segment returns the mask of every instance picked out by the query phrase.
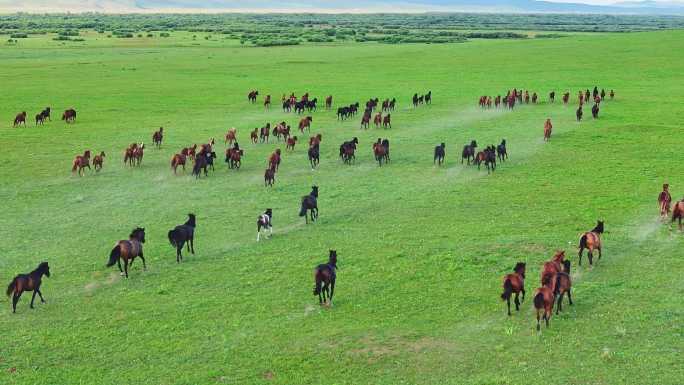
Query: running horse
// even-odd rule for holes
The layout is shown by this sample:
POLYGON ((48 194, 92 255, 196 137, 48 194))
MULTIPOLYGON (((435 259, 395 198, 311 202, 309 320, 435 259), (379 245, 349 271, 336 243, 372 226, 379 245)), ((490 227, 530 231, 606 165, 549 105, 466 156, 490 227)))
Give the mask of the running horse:
POLYGON ((130 235, 128 240, 120 240, 111 251, 107 267, 110 267, 117 263, 122 276, 128 277, 128 268, 132 263, 136 257, 140 257, 143 263, 143 269, 146 270, 146 265, 143 253, 143 245, 145 242, 145 229, 139 227, 134 229, 130 235), (121 262, 122 258, 124 261, 124 267, 122 270, 121 262))
POLYGON ((248 101, 252 103, 256 103, 257 95, 258 97, 259 93, 257 90, 253 90, 249 92, 248 97, 248 101))
POLYGON ((163 139, 163 127, 160 127, 159 130, 154 132, 152 138, 153 143, 158 149, 161 147, 163 139))
POLYGON ((49 278, 50 274, 49 266, 48 262, 41 262, 35 270, 27 274, 20 274, 14 277, 8 286, 6 291, 7 297, 12 296, 12 301, 13 313, 16 313, 16 306, 21 296, 24 291, 33 291, 32 297, 29 308, 34 309, 34 301, 37 293, 40 298, 42 303, 46 303, 40 290, 43 275, 49 278))
POLYGON ((544 124, 544 141, 549 141, 551 137, 552 131, 553 126, 551 122, 551 119, 547 119, 544 124))
POLYGON ((96 172, 98 172, 102 169, 105 156, 105 152, 103 151, 98 155, 96 155, 93 159, 93 165, 96 172))
POLYGON ((25 127, 26 123, 26 119, 27 113, 24 111, 20 113, 16 115, 16 116, 13 123, 13 127, 17 127, 19 125, 24 124, 25 127))
POLYGON ((90 171, 90 160, 91 154, 90 150, 86 150, 83 155, 77 155, 73 162, 72 169, 72 173, 79 171, 77 175, 82 176, 82 171, 84 175, 85 173, 84 169, 87 167, 90 171))
POLYGON ((319 304, 322 305, 325 303, 332 307, 332 299, 334 294, 334 290, 336 278, 337 260, 337 255, 336 250, 330 250, 329 259, 328 263, 319 265, 314 270, 314 276, 315 284, 313 292, 314 295, 318 295, 319 299, 319 304))
POLYGON ((600 259, 602 254, 601 251, 602 246, 601 243, 601 236, 604 232, 604 221, 598 221, 596 226, 590 232, 586 232, 580 237, 579 246, 579 264, 581 267, 582 256, 584 249, 588 249, 588 257, 590 265, 593 265, 593 251, 598 249, 598 258, 600 259))
POLYGON ((663 191, 659 194, 658 199, 658 206, 659 204, 661 218, 665 218, 668 217, 671 210, 670 207, 672 200, 672 198, 669 192, 669 184, 663 184, 663 191))
POLYGON ((73 109, 68 109, 63 112, 62 119, 63 120, 67 123, 71 123, 75 121, 76 117, 76 111, 73 109))
POLYGON ((276 149, 270 156, 268 162, 269 160, 269 167, 275 169, 275 171, 278 171, 279 166, 281 162, 281 151, 280 149, 276 149))
POLYGON ((516 311, 519 311, 520 302, 519 297, 519 293, 522 293, 522 301, 524 301, 525 295, 524 281, 525 277, 526 264, 523 262, 518 262, 514 268, 513 273, 505 275, 503 281, 503 292, 501 295, 502 300, 507 301, 508 316, 511 316, 510 305, 510 299, 512 294, 515 294, 514 302, 516 307, 516 311))
POLYGON ((230 128, 226 134, 225 136, 225 140, 224 144, 226 144, 230 146, 236 141, 236 128, 230 128))
POLYGON ((680 201, 679 201, 674 205, 672 213, 673 213, 672 219, 672 223, 673 223, 678 220, 678 228, 681 232, 683 229, 682 219, 684 218, 684 199, 680 201))

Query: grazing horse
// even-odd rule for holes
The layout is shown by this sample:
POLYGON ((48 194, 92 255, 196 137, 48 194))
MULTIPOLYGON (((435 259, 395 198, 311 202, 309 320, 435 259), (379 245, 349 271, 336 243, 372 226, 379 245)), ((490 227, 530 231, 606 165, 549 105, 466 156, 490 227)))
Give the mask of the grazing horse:
POLYGON ((272 187, 275 181, 275 175, 276 171, 274 166, 270 166, 265 172, 264 177, 265 187, 272 187))
POLYGON ((551 137, 552 131, 553 126, 551 122, 551 119, 550 118, 546 120, 544 124, 544 141, 549 141, 551 137))
POLYGON ((159 127, 161 128, 159 130, 154 132, 152 138, 153 144, 158 148, 160 148, 162 144, 163 138, 163 127, 159 127))
POLYGON ((41 262, 36 269, 27 274, 20 274, 14 277, 8 286, 6 291, 7 297, 12 296, 12 301, 13 313, 16 313, 16 306, 21 296, 24 291, 33 291, 30 307, 32 310, 34 307, 34 301, 37 293, 39 295, 42 303, 46 303, 40 290, 42 282, 42 276, 50 277, 50 272, 48 262, 41 262))
POLYGON ((17 114, 14 120, 13 127, 17 127, 19 125, 23 123, 25 126, 26 124, 26 119, 27 113, 24 111, 18 114, 17 114))
POLYGON ((312 221, 316 221, 318 217, 318 209, 317 205, 318 191, 318 186, 312 186, 312 190, 310 194, 306 196, 302 197, 301 204, 301 208, 299 214, 300 217, 305 217, 306 223, 309 224, 309 218, 307 215, 307 211, 310 211, 310 217, 312 221))
POLYGON ((67 123, 70 123, 75 121, 76 117, 76 111, 73 109, 68 109, 63 112, 62 119, 63 120, 67 123))
POLYGON ((383 128, 392 128, 391 123, 391 114, 387 114, 383 119, 382 124, 383 124, 383 128))
POLYGON ((536 290, 533 301, 536 313, 537 323, 537 331, 540 331, 540 319, 544 320, 548 329, 549 321, 552 315, 555 298, 554 290, 555 286, 550 277, 546 277, 546 279, 542 282, 542 286, 536 290), (544 314, 540 317, 541 312, 544 314))
POLYGON ((658 202, 660 210, 660 214, 663 219, 668 216, 670 212, 670 207, 672 198, 669 192, 669 184, 663 184, 663 191, 659 194, 658 198, 658 202))
POLYGON ((122 240, 118 242, 112 250, 110 254, 109 260, 106 266, 110 267, 117 263, 122 276, 123 275, 128 279, 128 267, 136 257, 140 257, 143 263, 143 269, 146 270, 146 265, 143 253, 143 245, 145 242, 145 229, 139 227, 134 229, 129 236, 129 240, 122 240), (124 261, 124 269, 122 269, 121 262, 122 258, 124 261))
POLYGON ((320 153, 319 144, 317 143, 309 147, 308 154, 308 158, 310 162, 313 171, 320 162, 320 153))
POLYGON ((588 257, 590 265, 594 264, 593 263, 593 251, 597 249, 599 254, 598 257, 600 261, 602 250, 601 239, 601 235, 604 231, 604 221, 598 221, 596 227, 589 232, 585 232, 580 238, 579 245, 579 264, 581 267, 582 255, 584 248, 588 249, 588 257))
POLYGON ((294 137, 289 137, 286 142, 286 150, 289 150, 294 151, 295 147, 296 144, 298 139, 297 136, 292 136, 294 137))
POLYGON ((576 118, 579 123, 582 120, 583 114, 582 106, 581 103, 576 111, 576 118))
POLYGON ((672 212, 672 223, 673 223, 678 220, 678 228, 681 232, 683 229, 682 219, 684 218, 684 199, 674 204, 672 212))
POLYGON ((471 157, 474 162, 475 158, 475 153, 477 146, 476 140, 472 140, 470 144, 463 147, 462 156, 462 165, 463 163, 463 159, 467 159, 467 164, 470 165, 471 159, 471 157))
POLYGON ((555 91, 551 91, 549 94, 549 101, 552 103, 556 102, 555 101, 555 91))
POLYGON ((103 151, 98 155, 96 155, 93 159, 93 165, 96 172, 98 172, 102 169, 105 156, 105 152, 103 151))
POLYGON ((598 119, 599 115, 600 108, 598 103, 595 103, 592 108, 591 113, 592 111, 592 116, 594 119, 598 119))
POLYGON ((504 138, 501 143, 497 147, 497 156, 500 162, 501 161, 505 161, 508 157, 507 149, 506 145, 506 141, 504 138))
POLYGON ((185 167, 187 155, 184 153, 179 153, 181 154, 176 154, 172 157, 171 162, 171 167, 173 171, 176 175, 178 166, 182 166, 183 171, 185 171, 185 167))
POLYGON ((264 100, 264 107, 268 109, 270 108, 271 104, 271 95, 266 95, 265 99, 264 100))
POLYGON ((325 108, 327 109, 331 109, 332 107, 333 101, 333 97, 334 96, 330 95, 326 97, 325 102, 325 108))
POLYGON ((252 143, 255 144, 258 142, 259 134, 259 130, 260 129, 256 128, 251 132, 250 137, 252 143))
POLYGON ((264 142, 268 143, 270 132, 271 127, 270 123, 267 123, 266 126, 265 126, 260 129, 260 142, 262 143, 264 142))
POLYGON ((380 168, 382 165, 382 161, 387 159, 386 158, 386 154, 387 156, 386 149, 382 144, 379 139, 378 142, 374 143, 373 145, 373 149, 374 155, 379 164, 380 168))
POLYGON ((434 151, 433 164, 437 162, 441 166, 444 161, 445 155, 445 143, 441 143, 440 145, 435 147, 434 151))
MULTIPOLYGON (((225 140, 224 144, 226 144, 230 146, 236 141, 236 128, 230 128, 226 134, 225 136, 225 140)), ((251 139, 254 141, 256 135, 251 139)), ((253 133, 256 134, 256 132, 253 133)))
POLYGON ((281 162, 281 151, 280 149, 276 149, 270 156, 268 161, 269 163, 269 167, 274 168, 276 172, 277 171, 281 162))
POLYGON ((77 172, 80 177, 82 173, 85 174, 84 168, 85 170, 86 166, 90 170, 90 160, 91 154, 90 150, 86 150, 83 155, 77 155, 73 162, 72 169, 72 173, 77 172))
POLYGON ((332 307, 332 300, 334 292, 335 282, 336 281, 337 257, 336 250, 330 250, 329 259, 328 263, 319 265, 314 270, 314 276, 315 284, 313 294, 319 296, 319 304, 327 303, 332 307), (327 294, 327 300, 325 299, 327 294))
POLYGON ((512 294, 515 294, 514 302, 516 307, 516 311, 519 311, 520 302, 519 297, 519 293, 522 293, 522 301, 524 301, 525 295, 525 290, 524 285, 526 265, 524 262, 518 262, 514 268, 514 273, 505 275, 503 281, 503 292, 501 295, 502 300, 507 301, 508 316, 511 316, 510 305, 510 299, 512 294))
POLYGON ((306 128, 309 132, 310 130, 311 125, 312 121, 312 117, 311 116, 307 116, 307 117, 302 119, 299 123, 299 130, 303 133, 306 128))
POLYGON ((571 293, 572 282, 570 274, 571 262, 568 260, 563 260, 563 271, 558 273, 556 277, 554 289, 554 294, 558 297, 556 311, 557 316, 561 310, 562 312, 562 303, 563 297, 567 292, 569 304, 573 305, 571 293))
POLYGON ((273 216, 272 211, 273 210, 269 208, 261 215, 257 219, 257 242, 260 242, 260 237, 261 229, 270 230, 270 234, 269 237, 272 236, 273 231, 272 222, 273 216))
POLYGON ((196 219, 195 215, 191 213, 192 214, 188 214, 188 220, 182 225, 177 226, 168 232, 168 238, 171 245, 176 248, 177 254, 177 263, 181 262, 183 258, 182 253, 183 246, 187 243, 187 251, 191 252, 194 256, 194 232, 196 225, 196 219))
POLYGON ((256 90, 253 90, 249 92, 248 97, 248 101, 252 103, 256 103, 257 97, 259 94, 260 93, 256 90))

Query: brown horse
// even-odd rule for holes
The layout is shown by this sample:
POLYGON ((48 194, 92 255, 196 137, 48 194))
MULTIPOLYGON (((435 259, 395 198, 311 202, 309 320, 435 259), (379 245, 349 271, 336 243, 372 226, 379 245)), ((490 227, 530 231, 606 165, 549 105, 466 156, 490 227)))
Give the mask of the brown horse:
MULTIPOLYGON (((185 171, 185 167, 187 155, 183 153, 179 153, 181 154, 176 154, 172 157, 171 162, 171 167, 173 171, 176 175, 178 166, 182 166, 183 171, 185 171)), ((184 149, 184 152, 187 153, 187 149, 184 149)))
POLYGON ((73 162, 72 169, 72 173, 77 172, 81 177, 82 171, 84 175, 85 173, 84 169, 86 168, 90 169, 90 160, 91 154, 90 150, 86 150, 83 155, 77 155, 73 162))
POLYGON ((35 125, 41 124, 42 126, 43 124, 45 119, 43 113, 41 112, 42 113, 38 113, 35 117, 35 125))
POLYGON ((273 168, 276 172, 278 170, 281 160, 281 151, 280 149, 276 149, 270 156, 268 162, 269 160, 269 168, 273 168))
POLYGON ((70 123, 75 121, 76 117, 76 111, 73 109, 68 109, 63 112, 62 119, 63 120, 67 123, 70 123))
POLYGON ((684 218, 684 200, 681 200, 674 204, 674 206, 672 212, 673 213, 672 218, 672 223, 673 223, 678 220, 678 228, 681 232, 683 229, 682 219, 684 218))
POLYGON ((382 165, 382 161, 387 159, 386 158, 386 149, 379 141, 373 144, 373 151, 376 159, 379 163, 380 168, 382 165))
POLYGON ((551 119, 547 119, 545 122, 544 127, 544 141, 549 141, 552 133, 552 130, 553 126, 551 122, 551 119))
POLYGON ((125 149, 124 154, 124 164, 129 164, 127 165, 133 166, 134 158, 133 154, 138 145, 137 143, 133 143, 125 149))
POLYGON ((556 274, 556 280, 554 290, 554 294, 558 297, 556 311, 556 315, 562 310, 562 304, 563 296, 567 293, 569 304, 573 305, 571 293, 572 282, 570 274, 570 270, 571 264, 569 260, 565 260, 563 263, 563 271, 556 274))
POLYGON ((320 145, 320 144, 322 140, 322 136, 321 134, 317 134, 317 135, 310 137, 309 141, 309 145, 310 147, 318 145, 320 145))
POLYGON ((120 240, 111 251, 109 260, 106 266, 110 267, 117 263, 122 276, 123 274, 128 279, 128 267, 136 257, 140 257, 143 263, 143 269, 146 270, 146 265, 143 253, 143 245, 145 242, 145 228, 135 228, 129 236, 129 240, 120 240), (124 269, 122 269, 121 262, 122 258, 124 261, 124 269))
POLYGON ((541 276, 541 282, 543 283, 546 278, 554 281, 556 274, 562 271, 562 265, 565 259, 565 251, 559 250, 555 254, 550 261, 545 262, 542 267, 541 276))
POLYGON ((289 137, 287 140, 286 150, 290 150, 294 151, 295 147, 296 144, 298 139, 297 136, 292 136, 294 137, 289 137))
POLYGON ((366 128, 366 130, 369 126, 369 123, 371 118, 371 114, 369 112, 365 112, 362 118, 361 124, 361 128, 366 128))
POLYGON ((335 280, 336 282, 337 257, 336 250, 330 250, 329 259, 328 263, 319 265, 314 270, 314 276, 315 284, 313 292, 314 295, 318 295, 319 299, 319 304, 322 305, 327 302, 329 306, 332 306, 332 299, 334 294, 335 280), (326 299, 326 294, 328 298, 326 299))
POLYGON ((503 281, 503 287, 504 291, 501 295, 502 300, 507 301, 508 315, 511 316, 510 305, 511 294, 515 293, 514 303, 516 307, 516 311, 519 311, 519 307, 520 303, 519 298, 519 293, 522 293, 522 301, 524 301, 525 295, 524 283, 526 264, 523 262, 518 262, 513 269, 514 273, 505 275, 503 281))
POLYGON ((17 127, 19 125, 23 123, 25 126, 26 124, 26 119, 27 113, 24 111, 18 114, 17 114, 14 120, 13 127, 17 127))
POLYGON ((98 155, 96 155, 93 159, 93 165, 96 172, 98 172, 102 169, 105 156, 105 152, 103 151, 98 155))
POLYGON ((567 92, 563 94, 562 100, 564 104, 568 104, 570 96, 570 94, 571 93, 567 92))
POLYGON ((545 280, 542 282, 542 286, 535 291, 534 300, 534 305, 536 313, 537 325, 537 331, 540 331, 540 319, 544 319, 547 328, 551 317, 555 300, 554 288, 555 282, 551 281, 550 277, 547 276, 545 280), (540 317, 541 312, 544 314, 540 317))
POLYGON ((387 114, 383 119, 383 123, 382 123, 384 128, 392 128, 391 123, 391 114, 387 114))
POLYGON ((225 144, 232 146, 233 142, 237 141, 236 140, 236 128, 230 128, 226 134, 225 137, 225 144))
POLYGON ((24 291, 33 291, 33 295, 30 304, 30 308, 34 309, 34 301, 37 293, 39 295, 42 303, 46 303, 40 290, 43 275, 50 278, 50 272, 48 262, 41 262, 35 270, 27 274, 20 274, 14 277, 7 289, 6 293, 8 297, 12 295, 12 299, 13 313, 16 313, 16 306, 21 296, 24 291))
POLYGON ((233 147, 235 148, 230 148, 226 150, 226 160, 229 164, 229 168, 234 169, 239 169, 241 166, 241 158, 244 154, 243 150, 239 149, 239 147, 233 147))
POLYGON ((311 125, 312 121, 312 117, 310 116, 308 116, 304 118, 299 122, 299 129, 302 134, 306 128, 309 132, 310 130, 311 125))
POLYGON ((580 238, 579 245, 579 264, 581 267, 582 255, 584 248, 588 249, 588 257, 590 265, 594 264, 593 263, 593 251, 597 249, 599 254, 598 256, 600 260, 601 256, 601 235, 604 231, 604 221, 598 221, 596 227, 589 232, 585 232, 580 238))
POLYGON ((264 176, 265 186, 266 187, 272 187, 275 181, 275 175, 276 171, 275 167, 271 165, 265 172, 264 176))
POLYGON ((140 166, 144 155, 144 143, 140 143, 142 144, 136 146, 132 148, 130 163, 131 166, 140 166))
POLYGON ((264 100, 264 107, 268 109, 271 105, 271 95, 266 95, 265 99, 264 100))
POLYGON ((383 112, 378 112, 375 116, 373 121, 376 128, 379 128, 382 123, 383 118, 382 113, 383 112))
POLYGON ((252 103, 255 103, 258 95, 260 93, 256 90, 253 90, 249 92, 248 97, 248 101, 252 103))
POLYGON ((663 184, 663 191, 659 194, 658 201, 659 206, 660 210, 660 214, 662 218, 666 218, 669 214, 671 210, 670 209, 671 202, 672 200, 671 196, 669 192, 669 184, 663 184))
POLYGON ((250 137, 252 143, 255 144, 258 142, 259 130, 260 129, 256 128, 251 132, 250 137))
POLYGON ((326 97, 325 102, 325 108, 328 109, 332 109, 333 99, 332 95, 330 95, 326 97))
POLYGON ((154 132, 152 138, 153 144, 158 148, 160 148, 162 144, 163 138, 163 127, 159 127, 161 128, 159 130, 154 132))
POLYGON ((261 143, 265 142, 268 143, 269 139, 271 126, 270 123, 267 123, 266 126, 262 127, 260 130, 260 139, 261 143))

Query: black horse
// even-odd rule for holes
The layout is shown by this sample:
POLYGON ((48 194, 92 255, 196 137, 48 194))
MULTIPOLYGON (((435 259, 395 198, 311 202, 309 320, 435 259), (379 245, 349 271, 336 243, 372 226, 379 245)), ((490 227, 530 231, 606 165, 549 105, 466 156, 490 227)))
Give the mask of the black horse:
POLYGON ((334 294, 335 280, 336 282, 337 257, 336 250, 330 250, 329 259, 327 264, 318 265, 314 271, 315 286, 314 287, 313 294, 319 296, 319 304, 326 302, 332 307, 332 299, 334 294), (327 300, 325 299, 327 294, 327 300))
POLYGON ((598 119, 599 113, 599 103, 598 105, 597 103, 593 105, 592 110, 592 115, 594 119, 598 119))
POLYGON ((441 143, 440 145, 435 147, 434 152, 433 165, 436 161, 440 166, 444 162, 445 154, 445 143, 441 143))
POLYGON ((12 301, 13 313, 16 313, 16 306, 21 296, 24 291, 33 291, 32 297, 29 308, 34 309, 34 301, 37 293, 39 295, 42 303, 46 303, 40 290, 43 275, 50 277, 50 274, 48 262, 41 262, 37 268, 28 274, 20 274, 14 277, 14 278, 9 285, 6 292, 7 296, 13 295, 12 301))
POLYGON ((583 114, 582 106, 580 105, 576 111, 576 118, 578 122, 582 120, 583 114))
POLYGON ((385 154, 384 158, 386 163, 388 163, 390 160, 390 144, 388 139, 384 139, 381 143, 385 150, 385 154))
POLYGON ((477 144, 475 140, 471 140, 471 144, 467 145, 464 146, 462 153, 462 164, 464 159, 468 160, 467 161, 468 166, 471 162, 471 158, 474 162, 475 158, 475 153, 477 146, 477 144))
POLYGON ((308 153, 308 157, 313 171, 316 167, 319 163, 320 159, 320 155, 319 144, 315 144, 309 148, 308 153))
POLYGON ((203 170, 205 177, 208 176, 208 169, 210 162, 213 166, 213 156, 216 153, 202 153, 198 154, 195 158, 195 162, 193 166, 192 175, 199 179, 203 170))
POLYGON ((431 89, 425 96, 424 101, 425 99, 425 104, 431 104, 431 89))
POLYGON ((501 161, 505 161, 506 158, 508 158, 507 150, 506 145, 506 141, 504 138, 501 143, 497 147, 497 156, 500 162, 501 161))
POLYGON ((302 198, 301 207, 299 214, 300 217, 305 217, 307 225, 309 221, 309 217, 307 215, 307 211, 310 211, 310 216, 312 221, 316 221, 318 217, 318 209, 317 205, 318 191, 318 186, 312 186, 312 190, 310 194, 302 198))
POLYGON ((168 232, 168 237, 170 244, 176 248, 177 252, 177 262, 180 263, 183 259, 181 251, 187 241, 187 248, 194 256, 194 232, 196 225, 196 218, 194 214, 188 214, 188 219, 185 224, 177 226, 172 230, 168 232))
POLYGON ((488 173, 495 171, 496 167, 496 150, 493 144, 492 146, 488 146, 485 150, 485 165, 487 169, 488 173))
POLYGON ((355 151, 357 147, 358 142, 358 138, 354 137, 351 141, 344 142, 340 147, 340 157, 343 159, 344 163, 351 164, 352 160, 355 160, 355 151))
POLYGON ((272 225, 273 214, 272 213, 272 209, 268 208, 263 214, 258 217, 257 222, 257 243, 260 239, 260 233, 262 229, 266 230, 270 230, 270 236, 273 232, 272 225))

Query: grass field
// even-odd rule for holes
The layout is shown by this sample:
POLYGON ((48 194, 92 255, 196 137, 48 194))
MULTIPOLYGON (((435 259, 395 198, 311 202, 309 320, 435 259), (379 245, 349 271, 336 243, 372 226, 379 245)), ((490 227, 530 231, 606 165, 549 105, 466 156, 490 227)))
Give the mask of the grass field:
POLYGON ((684 196, 682 160, 682 30, 624 34, 579 34, 560 39, 472 41, 453 45, 414 45, 338 44, 272 48, 242 48, 234 42, 206 40, 177 32, 169 39, 94 39, 63 45, 44 37, 24 39, 17 46, 1 46, 0 146, 3 150, 0 284, 49 260, 53 275, 42 286, 47 303, 28 309, 29 295, 24 295, 15 315, 7 305, 0 314, 0 384, 680 384, 683 377, 682 235, 660 222, 655 202, 662 183, 670 182, 675 200, 684 196), (280 143, 251 145, 248 130, 283 119, 295 126, 296 116, 246 103, 250 88, 279 99, 283 93, 308 91, 320 100, 332 93, 337 106, 376 97, 399 99, 391 130, 359 131, 357 118, 343 123, 322 109, 313 114, 313 133, 323 134, 320 169, 312 171, 308 165, 304 134, 294 154, 286 153, 273 190, 262 187, 266 158, 280 143), (575 305, 551 320, 550 327, 537 334, 530 294, 538 286, 539 266, 559 248, 572 255, 575 305), (229 172, 222 162, 206 180, 171 174, 169 160, 180 148, 215 137, 218 141, 234 125, 246 154, 241 170, 229 172), (549 90, 576 92, 595 85, 616 90, 617 99, 603 103, 600 120, 574 121, 574 107, 545 103, 549 90), (114 241, 126 238, 134 226, 147 227, 146 273, 137 261, 127 281, 105 266, 114 241), (482 145, 497 143, 508 140, 510 159, 492 175, 460 164, 460 148, 474 138, 482 145), (335 306, 321 309, 312 294, 312 267, 325 261, 329 248, 337 249, 340 263, 335 306), (528 262, 527 297, 519 313, 508 318, 500 298, 502 276, 519 260, 528 262), (481 111, 476 105, 479 94, 495 95, 515 86, 540 92, 543 103, 510 111, 481 111), (576 266, 577 235, 592 228, 598 218, 606 221, 604 256, 593 268, 576 266), (197 214, 196 254, 178 265, 165 234, 192 212, 197 214), (81 178, 70 175, 72 157, 86 149, 107 152, 104 170, 81 178), (308 226, 297 216, 301 196, 314 184, 320 185, 320 222, 308 226), (31 118, 47 105, 53 108, 53 121, 42 127, 10 127, 14 114, 25 109, 31 118), (274 208, 274 238, 256 244, 255 219, 267 206, 274 208), (149 144, 141 169, 123 167, 122 150, 133 141, 149 144), (378 169, 369 146, 380 135, 392 141, 392 164, 378 169), (361 140, 356 165, 346 167, 337 158, 338 144, 355 136, 361 140), (446 166, 432 166, 432 150, 439 142, 447 142, 446 166), (433 105, 412 109, 411 94, 433 91, 433 105), (162 150, 151 149, 151 133, 164 125, 166 138, 162 150), (68 106, 78 109, 77 123, 67 126, 57 118, 68 106), (542 124, 548 116, 554 121, 554 136, 549 144, 542 141, 542 124))

